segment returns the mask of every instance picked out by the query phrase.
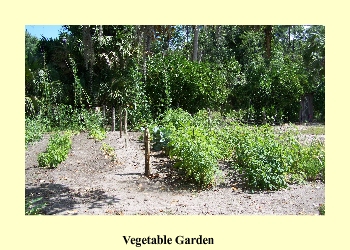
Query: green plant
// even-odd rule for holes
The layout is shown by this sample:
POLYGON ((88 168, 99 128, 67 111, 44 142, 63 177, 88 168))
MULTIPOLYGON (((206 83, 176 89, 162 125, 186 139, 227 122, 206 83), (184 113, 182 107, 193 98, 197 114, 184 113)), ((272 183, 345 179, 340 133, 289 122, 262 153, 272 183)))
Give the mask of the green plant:
POLYGON ((106 122, 101 112, 96 112, 82 108, 74 108, 70 105, 60 104, 55 105, 48 105, 43 112, 43 115, 38 119, 46 121, 47 125, 47 130, 56 131, 70 130, 75 131, 89 131, 93 129, 97 129, 104 128, 106 122))
POLYGON ((169 144, 170 148, 169 156, 178 162, 174 166, 184 173, 188 179, 192 180, 200 186, 204 187, 210 185, 212 185, 215 180, 215 174, 219 171, 218 164, 219 153, 216 146, 217 142, 215 136, 213 136, 213 131, 207 131, 200 127, 188 127, 178 130, 172 131, 169 144))
POLYGON ((101 149, 104 153, 106 155, 112 159, 112 161, 115 161, 116 159, 115 149, 111 146, 103 142, 101 148, 101 149))
POLYGON ((45 203, 40 203, 38 202, 42 200, 42 197, 38 197, 40 198, 32 199, 26 198, 25 201, 25 215, 38 215, 43 213, 43 209, 45 208, 47 204, 45 203))
POLYGON ((35 141, 37 141, 41 139, 43 134, 46 130, 46 126, 44 122, 44 120, 40 119, 30 118, 26 118, 25 121, 25 145, 26 147, 31 143, 35 141))
POLYGON ((319 213, 319 215, 325 215, 325 204, 320 204, 318 209, 319 213))
POLYGON ((171 131, 165 128, 166 127, 161 127, 155 126, 152 130, 152 135, 153 149, 157 151, 160 150, 167 150, 168 148, 168 143, 169 145, 171 131))
POLYGON ((315 141, 308 145, 304 145, 300 144, 294 148, 290 147, 287 148, 286 154, 293 158, 293 160, 288 160, 291 162, 289 172, 303 177, 303 179, 313 181, 319 178, 324 181, 325 179, 325 152, 322 143, 315 141))
POLYGON ((234 137, 234 152, 233 156, 234 168, 238 170, 242 174, 247 187, 253 190, 277 190, 287 186, 286 178, 285 178, 287 170, 286 166, 283 161, 283 149, 275 138, 274 134, 269 126, 259 127, 255 127, 239 126, 234 130, 232 134, 234 137))
POLYGON ((103 128, 92 128, 89 132, 89 137, 94 139, 98 141, 100 141, 106 138, 106 130, 103 128))
POLYGON ((283 159, 288 169, 289 176, 288 181, 291 182, 303 182, 307 180, 312 181, 319 179, 325 181, 325 152, 324 143, 316 140, 311 141, 311 143, 306 144, 300 143, 298 139, 299 135, 296 129, 294 132, 292 131, 285 132, 284 134, 280 135, 278 139, 283 147, 283 159))
POLYGON ((175 168, 185 175, 187 180, 190 180, 202 187, 214 184, 216 175, 219 171, 218 166, 218 160, 221 156, 217 147, 218 143, 216 134, 216 130, 208 128, 208 119, 206 114, 204 119, 203 116, 203 112, 193 117, 188 113, 180 109, 175 110, 168 110, 161 121, 162 126, 160 128, 156 127, 154 129, 156 145, 163 147, 172 159, 176 160, 175 168))
POLYGON ((71 141, 72 132, 66 132, 62 135, 57 132, 51 136, 45 152, 39 154, 38 159, 39 166, 42 167, 55 168, 55 167, 66 159, 71 148, 72 140, 71 141))

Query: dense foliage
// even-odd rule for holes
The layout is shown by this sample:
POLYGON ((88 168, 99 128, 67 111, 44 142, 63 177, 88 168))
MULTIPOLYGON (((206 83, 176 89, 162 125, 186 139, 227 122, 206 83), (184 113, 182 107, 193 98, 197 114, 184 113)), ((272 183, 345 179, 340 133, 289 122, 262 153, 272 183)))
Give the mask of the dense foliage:
POLYGON ((250 126, 239 123, 237 120, 224 118, 217 114, 210 115, 204 109, 192 116, 181 109, 174 110, 170 109, 165 114, 162 120, 153 129, 153 142, 157 150, 163 149, 170 157, 176 161, 175 167, 189 180, 201 186, 213 185, 220 174, 219 167, 219 161, 226 161, 231 162, 232 170, 240 173, 247 188, 254 190, 276 190, 286 187, 287 183, 300 182, 308 180, 324 179, 325 161, 324 144, 314 141, 309 145, 301 144, 298 139, 299 133, 295 132, 287 132, 276 134, 271 126, 250 126))
MULTIPOLYGON (((259 123, 294 122, 299 120, 300 100, 304 94, 312 93, 314 97, 314 118, 320 121, 324 121, 325 83, 325 33, 324 26, 198 26, 193 27, 184 25, 174 26, 151 25, 145 26, 97 25, 66 25, 58 39, 36 38, 26 32, 26 76, 25 80, 26 92, 26 117, 36 115, 45 107, 54 108, 61 105, 69 105, 75 110, 105 105, 128 110, 128 125, 134 127, 156 118, 170 108, 181 108, 193 114, 199 110, 208 108, 222 112, 244 110, 248 115, 246 122, 259 123)), ((47 109, 45 115, 55 114, 47 109)))

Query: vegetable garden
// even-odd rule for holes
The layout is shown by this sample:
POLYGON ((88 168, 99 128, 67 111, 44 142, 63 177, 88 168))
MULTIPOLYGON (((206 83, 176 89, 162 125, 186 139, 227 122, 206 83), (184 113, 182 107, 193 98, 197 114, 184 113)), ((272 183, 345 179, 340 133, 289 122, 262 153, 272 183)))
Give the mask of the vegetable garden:
MULTIPOLYGON (((26 214, 58 214, 73 211, 75 206, 82 209, 72 214, 86 214, 89 209, 95 214, 104 214, 95 208, 101 206, 106 214, 114 206, 113 214, 144 214, 147 209, 131 210, 122 198, 131 199, 124 191, 129 190, 134 197, 140 195, 146 202, 145 190, 166 201, 163 190, 181 196, 187 207, 191 194, 202 198, 206 191, 210 198, 219 189, 223 196, 221 202, 227 207, 223 214, 239 214, 245 211, 228 208, 235 198, 244 200, 244 195, 288 194, 294 190, 317 187, 317 196, 306 198, 318 200, 306 213, 315 213, 320 206, 324 210, 325 161, 324 123, 324 26, 310 26, 267 26, 204 26, 200 28, 199 48, 191 50, 195 29, 185 26, 65 26, 60 39, 37 39, 26 32, 26 96, 25 100, 26 194, 26 214), (300 99, 306 93, 314 93, 314 119, 307 122, 306 131, 294 124, 299 121, 300 99), (142 132, 146 127, 151 131, 151 176, 143 176, 144 154, 142 132), (70 200, 60 196, 58 191, 67 192, 70 200), (313 135, 311 140, 305 141, 304 133, 313 135), (238 189, 241 193, 233 195, 227 192, 238 189), (90 205, 88 210, 84 204, 85 198, 90 205), (106 178, 115 182, 115 187, 108 181, 104 182, 106 178), (109 197, 107 189, 115 192, 109 197), (85 156, 85 160, 79 156, 79 152, 85 156), (312 121, 322 125, 313 126, 312 121), (73 200, 80 200, 76 205, 73 200)), ((166 209, 154 207, 149 209, 149 214, 182 214, 187 212, 167 208, 164 202, 166 209)), ((251 213, 265 213, 246 209, 251 213)), ((285 213, 299 213, 286 210, 285 213)), ((215 210, 212 214, 222 213, 215 210)), ((197 199, 197 204, 204 205, 197 199)))

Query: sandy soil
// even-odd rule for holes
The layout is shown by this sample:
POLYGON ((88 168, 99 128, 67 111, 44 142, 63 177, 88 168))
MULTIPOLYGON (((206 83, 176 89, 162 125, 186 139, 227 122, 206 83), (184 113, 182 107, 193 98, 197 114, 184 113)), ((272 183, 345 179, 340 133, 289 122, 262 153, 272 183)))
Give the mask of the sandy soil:
MULTIPOLYGON (((250 193, 242 188, 235 178, 228 174, 225 164, 221 164, 224 175, 219 185, 210 189, 200 191, 190 185, 184 186, 172 168, 172 162, 159 152, 151 152, 152 177, 147 179, 144 175, 144 156, 143 143, 138 141, 139 133, 131 132, 126 146, 124 138, 119 138, 119 132, 108 132, 106 139, 100 142, 88 138, 87 133, 81 133, 73 137, 72 149, 67 160, 62 163, 55 169, 43 169, 38 167, 37 157, 39 153, 45 151, 49 136, 45 134, 42 140, 29 146, 26 151, 25 161, 25 197, 43 197, 43 201, 47 203, 44 213, 50 215, 193 215, 318 215, 318 206, 325 203, 325 185, 321 182, 308 183, 304 185, 290 185, 287 189, 274 192, 266 192, 250 193), (103 141, 116 149, 117 162, 113 162, 109 157, 104 155, 101 149, 103 141)), ((320 138, 324 140, 324 136, 320 138)))

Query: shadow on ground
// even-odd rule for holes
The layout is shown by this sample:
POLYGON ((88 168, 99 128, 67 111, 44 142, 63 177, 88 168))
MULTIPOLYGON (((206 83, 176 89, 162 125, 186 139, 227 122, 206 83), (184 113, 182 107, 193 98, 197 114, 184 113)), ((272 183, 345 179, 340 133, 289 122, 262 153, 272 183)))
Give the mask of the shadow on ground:
POLYGON ((101 208, 103 206, 107 204, 112 204, 120 201, 120 199, 106 195, 104 191, 100 189, 88 188, 80 188, 77 190, 70 189, 65 186, 60 184, 56 184, 44 183, 37 187, 31 187, 25 189, 25 197, 28 198, 33 199, 41 197, 43 198, 41 202, 47 204, 42 213, 47 215, 60 214, 64 214, 65 212, 73 215, 79 213, 74 210, 79 209, 81 204, 87 204, 87 206, 83 206, 87 209, 101 208))

